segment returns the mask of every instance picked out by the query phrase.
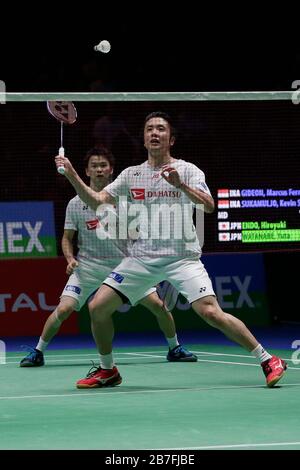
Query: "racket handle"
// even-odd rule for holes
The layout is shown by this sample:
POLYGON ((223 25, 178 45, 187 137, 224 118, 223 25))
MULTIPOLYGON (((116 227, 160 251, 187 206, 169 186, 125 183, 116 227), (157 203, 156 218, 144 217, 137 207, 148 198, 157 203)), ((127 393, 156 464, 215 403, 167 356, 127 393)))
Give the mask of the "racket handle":
MULTIPOLYGON (((57 168, 58 173, 62 174, 63 175, 65 174, 65 170, 64 166, 61 166, 57 168)), ((64 147, 60 147, 59 150, 59 156, 60 156, 64 157, 65 153, 64 152, 64 147)))

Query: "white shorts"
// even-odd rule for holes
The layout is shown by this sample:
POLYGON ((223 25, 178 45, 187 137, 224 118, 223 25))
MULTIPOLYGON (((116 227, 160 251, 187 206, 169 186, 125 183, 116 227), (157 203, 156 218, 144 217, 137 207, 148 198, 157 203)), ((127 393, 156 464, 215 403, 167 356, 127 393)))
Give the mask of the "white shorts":
MULTIPOLYGON (((112 266, 102 265, 101 264, 97 265, 93 264, 89 265, 86 263, 79 263, 79 267, 75 269, 74 273, 70 276, 66 285, 64 288, 60 298, 66 296, 74 298, 77 302, 75 310, 79 311, 85 303, 99 288, 103 282, 112 271, 112 266)), ((156 291, 156 288, 152 287, 145 291, 144 292, 143 298, 156 291)))
POLYGON ((168 281, 191 303, 200 298, 210 295, 215 295, 210 278, 204 266, 198 257, 194 258, 155 258, 145 262, 144 259, 140 259, 127 257, 121 262, 105 280, 104 283, 112 287, 126 296, 134 306, 142 297, 144 292, 151 286, 155 285, 164 280, 168 281))

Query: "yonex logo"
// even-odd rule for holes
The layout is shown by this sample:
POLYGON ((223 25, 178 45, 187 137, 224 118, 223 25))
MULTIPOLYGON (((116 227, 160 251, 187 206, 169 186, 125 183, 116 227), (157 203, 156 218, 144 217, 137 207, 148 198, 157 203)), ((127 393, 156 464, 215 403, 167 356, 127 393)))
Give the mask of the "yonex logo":
POLYGON ((131 194, 133 198, 133 199, 138 200, 144 200, 145 198, 145 189, 137 188, 132 188, 131 190, 131 194))
POLYGON ((206 291, 206 287, 202 287, 199 289, 199 293, 205 292, 206 291))
POLYGON ((34 227, 30 221, 10 221, 8 222, 0 222, 0 253, 30 253, 35 250, 40 253, 44 253, 45 249, 40 241, 39 237, 43 227, 44 221, 35 221, 34 227), (23 246, 20 243, 22 240, 23 246))
POLYGON ((252 280, 252 276, 246 275, 243 279, 238 276, 216 276, 215 280, 215 284, 217 297, 222 308, 240 308, 244 306, 244 305, 250 308, 255 308, 255 305, 252 300, 249 294, 250 285, 252 280), (235 302, 228 300, 229 296, 232 296, 235 291, 238 295, 235 302))
POLYGON ((142 173, 138 171, 134 173, 133 176, 140 176, 141 174, 142 173))

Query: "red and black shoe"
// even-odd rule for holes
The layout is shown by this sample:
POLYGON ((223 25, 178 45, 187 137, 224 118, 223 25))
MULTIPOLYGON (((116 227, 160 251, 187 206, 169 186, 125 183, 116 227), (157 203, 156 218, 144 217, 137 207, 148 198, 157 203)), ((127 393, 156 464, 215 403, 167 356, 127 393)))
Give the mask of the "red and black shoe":
POLYGON ((122 379, 116 366, 111 369, 103 369, 100 367, 93 366, 90 370, 85 378, 77 381, 76 386, 78 388, 89 388, 110 387, 115 386, 121 384, 122 379))
POLYGON ((284 373, 287 368, 287 365, 285 361, 276 356, 272 356, 271 358, 265 361, 261 364, 263 371, 266 377, 266 382, 268 387, 272 387, 283 377, 284 373))

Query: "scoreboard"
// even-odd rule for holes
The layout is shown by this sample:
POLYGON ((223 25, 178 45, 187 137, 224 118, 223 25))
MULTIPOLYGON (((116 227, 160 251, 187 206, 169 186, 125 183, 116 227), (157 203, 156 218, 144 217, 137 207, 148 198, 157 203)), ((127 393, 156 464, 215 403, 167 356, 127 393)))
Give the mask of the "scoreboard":
POLYGON ((225 245, 233 246, 253 244, 258 244, 262 246, 266 244, 274 244, 277 248, 279 244, 289 244, 292 242, 300 242, 300 230, 299 226, 300 210, 300 184, 298 188, 284 187, 281 189, 274 189, 269 187, 249 188, 239 187, 241 188, 219 188, 217 191, 216 212, 217 236, 217 241, 225 245))

